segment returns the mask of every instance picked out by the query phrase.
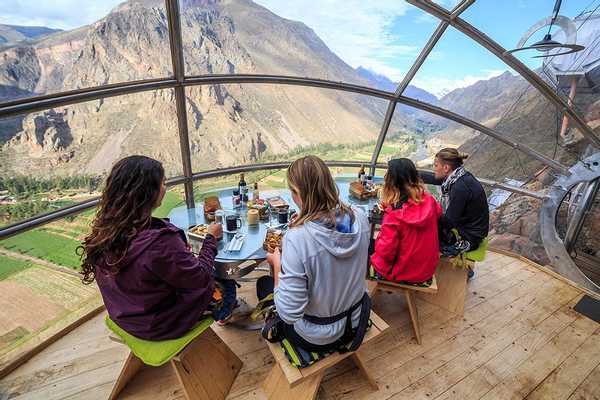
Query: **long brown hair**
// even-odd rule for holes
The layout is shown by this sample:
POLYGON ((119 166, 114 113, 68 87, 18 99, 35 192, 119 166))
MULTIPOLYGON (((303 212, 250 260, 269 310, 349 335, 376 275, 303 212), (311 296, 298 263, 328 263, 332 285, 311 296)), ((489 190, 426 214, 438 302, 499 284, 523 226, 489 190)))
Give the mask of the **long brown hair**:
POLYGON ((454 170, 463 165, 464 161, 470 156, 464 153, 459 152, 456 148, 444 148, 437 153, 435 157, 441 162, 450 166, 454 170))
POLYGON ((112 273, 116 274, 121 267, 120 263, 125 256, 131 240, 141 231, 150 226, 152 209, 156 206, 164 177, 164 169, 160 162, 151 158, 143 156, 129 156, 117 162, 113 167, 107 179, 92 227, 92 231, 84 240, 77 250, 82 260, 82 281, 86 284, 92 283, 96 275, 96 267, 106 268, 112 273))
POLYGON ((296 160, 290 165, 287 171, 288 184, 291 190, 297 194, 301 200, 301 209, 295 221, 289 225, 292 227, 299 226, 309 221, 319 220, 323 220, 328 224, 335 226, 336 222, 336 212, 349 215, 354 223, 354 214, 350 207, 341 202, 339 198, 339 191, 328 168, 321 159, 313 155, 309 155, 296 160))
POLYGON ((414 164, 410 159, 404 158, 390 160, 388 163, 388 170, 384 179, 384 185, 382 199, 383 203, 393 207, 410 198, 417 204, 422 202, 425 189, 424 183, 420 177, 414 164))

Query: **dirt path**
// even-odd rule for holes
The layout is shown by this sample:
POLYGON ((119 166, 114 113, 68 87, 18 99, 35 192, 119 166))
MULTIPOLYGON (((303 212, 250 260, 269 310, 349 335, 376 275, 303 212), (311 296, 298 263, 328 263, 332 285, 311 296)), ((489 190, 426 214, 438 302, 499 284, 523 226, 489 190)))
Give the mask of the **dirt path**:
POLYGON ((10 257, 21 260, 28 261, 35 263, 35 264, 44 266, 60 272, 66 273, 75 276, 80 277, 79 273, 73 270, 51 262, 46 260, 30 256, 0 248, 0 254, 5 256, 10 257))

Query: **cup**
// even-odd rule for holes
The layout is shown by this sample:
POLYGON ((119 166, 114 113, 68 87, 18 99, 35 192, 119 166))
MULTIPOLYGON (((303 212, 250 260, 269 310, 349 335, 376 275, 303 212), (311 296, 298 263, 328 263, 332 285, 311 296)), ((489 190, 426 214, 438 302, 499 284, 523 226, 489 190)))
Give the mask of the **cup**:
POLYGON ((288 210, 286 209, 279 209, 277 213, 278 217, 278 221, 280 224, 284 224, 288 223, 288 210))
POLYGON ((225 223, 227 231, 232 232, 236 231, 241 228, 242 224, 241 218, 237 215, 227 215, 225 218, 225 223))
POLYGON ((288 217, 290 221, 293 221, 294 217, 297 213, 295 209, 291 208, 289 208, 288 211, 288 217))
POLYGON ((254 225, 258 224, 259 220, 259 210, 255 209, 249 209, 247 213, 247 221, 248 225, 254 225))
POLYGON ((223 210, 219 209, 220 210, 216 210, 214 214, 214 219, 215 223, 223 224, 224 222, 224 217, 225 213, 223 210))

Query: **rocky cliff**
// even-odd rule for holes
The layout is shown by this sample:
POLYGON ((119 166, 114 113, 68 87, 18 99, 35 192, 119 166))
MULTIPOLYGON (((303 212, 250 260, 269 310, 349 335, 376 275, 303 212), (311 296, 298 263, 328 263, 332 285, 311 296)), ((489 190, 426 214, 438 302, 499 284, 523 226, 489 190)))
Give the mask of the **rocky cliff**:
MULTIPOLYGON (((192 155, 195 169, 250 162, 266 154, 284 153, 298 146, 326 142, 353 143, 373 140, 378 134, 385 110, 385 102, 362 96, 322 89, 272 85, 233 85, 192 86, 186 90, 192 155)), ((35 173, 49 166, 61 165, 50 173, 103 172, 118 158, 130 153, 142 153, 162 159, 171 173, 182 173, 173 95, 169 89, 79 104, 0 122, 0 140, 7 141, 1 151, 3 174, 35 173), (61 115, 61 128, 56 127, 55 115, 61 115)), ((98 22, 74 30, 58 33, 30 43, 18 44, 0 51, 0 95, 5 99, 141 79, 171 76, 171 68, 167 19, 163 2, 158 0, 126 1, 98 22)), ((190 0, 183 3, 181 15, 186 69, 188 75, 223 73, 273 73, 287 75, 310 76, 369 85, 368 81, 330 51, 311 29, 300 23, 281 18, 248 0, 190 0)))

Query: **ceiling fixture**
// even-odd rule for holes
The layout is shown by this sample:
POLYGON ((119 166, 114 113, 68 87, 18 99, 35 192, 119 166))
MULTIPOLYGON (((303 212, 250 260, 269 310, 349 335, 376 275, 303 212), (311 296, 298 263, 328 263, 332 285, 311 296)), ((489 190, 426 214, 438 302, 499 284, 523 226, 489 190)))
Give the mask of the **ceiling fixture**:
POLYGON ((530 50, 536 50, 543 54, 532 57, 534 58, 543 58, 569 54, 581 51, 586 47, 576 44, 576 34, 577 30, 574 23, 570 18, 559 15, 562 0, 556 0, 552 16, 543 19, 532 26, 525 34, 518 43, 517 48, 505 52, 505 54, 510 54, 521 51, 530 50), (529 46, 524 47, 527 40, 536 32, 545 26, 549 26, 548 32, 543 39, 529 46), (555 24, 563 29, 568 43, 561 43, 552 39, 551 30, 555 24), (552 53, 551 50, 558 50, 552 53))

